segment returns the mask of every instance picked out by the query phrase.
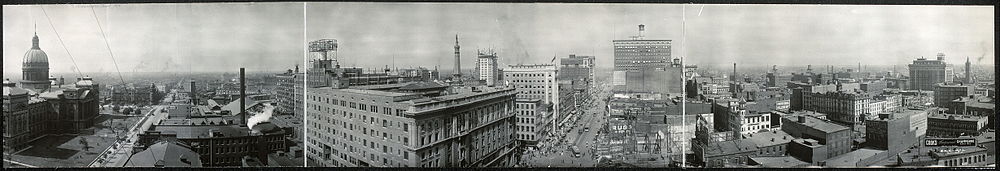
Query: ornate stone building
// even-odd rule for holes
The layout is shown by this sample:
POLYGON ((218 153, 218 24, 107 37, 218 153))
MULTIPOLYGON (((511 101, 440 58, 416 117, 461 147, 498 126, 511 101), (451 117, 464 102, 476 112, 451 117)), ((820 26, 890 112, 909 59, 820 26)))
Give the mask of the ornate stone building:
POLYGON ((39 48, 38 38, 36 34, 32 40, 33 45, 24 56, 23 79, 20 86, 16 86, 14 82, 7 80, 3 81, 3 99, 4 151, 16 151, 28 147, 30 142, 51 134, 75 133, 93 126, 95 118, 99 115, 99 85, 89 77, 78 78, 76 83, 66 84, 63 79, 58 80, 49 77, 49 66, 47 54, 39 48))

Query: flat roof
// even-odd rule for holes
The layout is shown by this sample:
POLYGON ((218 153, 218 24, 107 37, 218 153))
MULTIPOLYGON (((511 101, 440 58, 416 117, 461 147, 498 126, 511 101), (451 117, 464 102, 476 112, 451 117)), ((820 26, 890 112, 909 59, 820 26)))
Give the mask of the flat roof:
POLYGON ((725 141, 709 143, 705 150, 705 156, 716 156, 732 154, 754 151, 758 149, 757 145, 752 142, 748 140, 740 139, 725 141))
POLYGON ((861 149, 855 150, 838 156, 830 159, 824 160, 825 164, 824 166, 835 167, 858 167, 857 165, 862 159, 866 159, 876 155, 880 153, 886 152, 887 151, 879 150, 863 148, 861 149))
POLYGON ((754 161, 760 165, 767 168, 780 168, 799 167, 811 165, 811 163, 805 162, 791 156, 782 156, 778 157, 752 157, 749 159, 754 161))
POLYGON ((776 145, 781 144, 786 144, 792 141, 795 138, 783 131, 779 130, 773 130, 769 131, 758 132, 751 134, 745 136, 745 138, 753 142, 759 147, 764 147, 776 145))
POLYGON ((848 130, 850 128, 840 125, 836 124, 831 121, 829 121, 817 118, 815 116, 811 116, 816 113, 811 114, 802 112, 796 112, 783 116, 787 119, 792 122, 816 129, 823 132, 830 133, 844 130, 848 130), (798 122, 798 117, 801 116, 805 117, 805 122, 803 123, 798 122))

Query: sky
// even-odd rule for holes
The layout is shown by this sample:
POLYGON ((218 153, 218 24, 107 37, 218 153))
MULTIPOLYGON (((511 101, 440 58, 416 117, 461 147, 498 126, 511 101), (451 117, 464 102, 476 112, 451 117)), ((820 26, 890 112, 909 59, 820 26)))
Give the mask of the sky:
POLYGON ((499 49, 502 64, 532 63, 548 63, 554 56, 565 57, 571 54, 596 56, 598 67, 611 67, 613 59, 612 40, 625 39, 637 33, 637 25, 646 24, 646 39, 673 39, 673 57, 683 57, 686 64, 711 65, 730 65, 734 62, 750 65, 852 65, 862 62, 869 65, 906 64, 919 57, 933 58, 938 53, 946 54, 948 63, 964 63, 967 55, 976 64, 993 64, 994 48, 993 6, 894 6, 766 5, 586 4, 496 4, 342 3, 307 3, 307 40, 338 39, 341 64, 345 66, 382 67, 389 65, 399 67, 422 66, 428 67, 439 66, 443 69, 453 69, 453 50, 455 33, 460 36, 463 69, 473 68, 476 49, 492 48, 499 49))
POLYGON ((566 57, 571 54, 596 56, 598 67, 611 67, 613 59, 612 40, 624 39, 637 34, 639 24, 646 25, 646 39, 673 39, 672 57, 684 57, 685 64, 710 65, 730 65, 735 62, 745 65, 852 65, 861 62, 871 65, 905 64, 920 56, 932 58, 938 53, 945 53, 950 63, 964 63, 965 57, 971 57, 975 64, 992 65, 994 53, 994 6, 864 6, 828 5, 580 4, 539 3, 531 4, 507 3, 431 3, 312 2, 308 3, 231 3, 92 5, 44 5, 53 27, 39 6, 3 6, 3 73, 20 72, 22 56, 30 47, 30 40, 36 25, 42 49, 49 55, 52 72, 75 72, 70 53, 82 72, 113 72, 117 61, 121 72, 144 71, 205 72, 233 71, 242 66, 249 71, 268 70, 281 71, 302 63, 306 42, 319 39, 338 39, 341 65, 363 67, 439 67, 443 70, 453 69, 453 49, 456 33, 460 39, 463 68, 471 70, 477 49, 496 49, 503 65, 549 63, 553 57, 566 57), (95 13, 108 37, 107 46, 95 19, 95 13), (65 45, 61 45, 53 29, 57 30, 65 45), (109 55, 108 46, 113 50, 115 60, 109 55))
POLYGON ((213 4, 128 4, 106 5, 39 5, 3 6, 3 73, 20 73, 24 53, 31 47, 31 40, 36 24, 41 48, 48 56, 52 73, 76 72, 73 60, 81 72, 116 72, 115 62, 121 72, 237 72, 239 67, 245 67, 249 71, 282 71, 303 63, 304 49, 304 3, 217 3, 213 4), (108 43, 102 38, 101 29, 106 33, 108 43), (60 36, 65 47, 59 41, 60 36), (98 28, 97 18, 101 24, 98 28), (51 23, 46 18, 46 12, 51 23))
POLYGON ((307 3, 307 40, 338 39, 341 66, 382 67, 395 64, 399 68, 423 66, 430 68, 438 66, 447 71, 454 68, 454 56, 455 34, 459 35, 463 69, 472 69, 477 50, 494 48, 503 64, 528 64, 549 63, 554 56, 562 58, 571 54, 596 56, 598 62, 611 66, 613 48, 611 41, 615 39, 624 39, 637 34, 639 24, 646 24, 646 38, 651 39, 675 39, 681 37, 681 6, 649 4, 643 5, 550 4, 488 4, 484 3, 464 4, 362 3, 307 3))

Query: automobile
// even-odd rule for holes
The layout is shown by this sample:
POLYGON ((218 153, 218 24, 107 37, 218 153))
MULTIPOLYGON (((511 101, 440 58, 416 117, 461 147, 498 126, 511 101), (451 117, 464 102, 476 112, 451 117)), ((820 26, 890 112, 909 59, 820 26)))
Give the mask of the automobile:
POLYGON ((585 127, 587 128, 584 128, 584 132, 589 132, 589 127, 585 127))
POLYGON ((577 146, 572 146, 571 150, 572 150, 574 157, 578 158, 582 156, 582 154, 577 146))

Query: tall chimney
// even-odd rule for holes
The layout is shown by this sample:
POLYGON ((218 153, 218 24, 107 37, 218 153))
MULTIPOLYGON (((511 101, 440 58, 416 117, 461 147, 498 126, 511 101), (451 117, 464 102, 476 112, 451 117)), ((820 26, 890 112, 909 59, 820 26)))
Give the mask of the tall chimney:
POLYGON ((737 78, 736 80, 736 73, 737 75, 736 71, 737 63, 733 63, 733 72, 732 76, 731 81, 736 82, 737 78))
POLYGON ((196 83, 193 79, 190 83, 190 86, 191 90, 189 94, 193 105, 197 105, 198 103, 197 98, 196 83))
POLYGON ((240 68, 240 109, 241 121, 241 126, 245 126, 248 124, 247 121, 247 116, 245 103, 246 95, 245 74, 245 68, 240 68))

